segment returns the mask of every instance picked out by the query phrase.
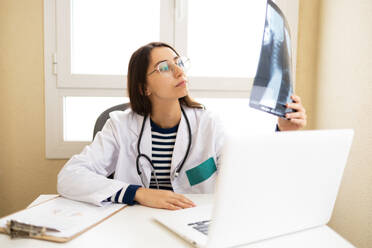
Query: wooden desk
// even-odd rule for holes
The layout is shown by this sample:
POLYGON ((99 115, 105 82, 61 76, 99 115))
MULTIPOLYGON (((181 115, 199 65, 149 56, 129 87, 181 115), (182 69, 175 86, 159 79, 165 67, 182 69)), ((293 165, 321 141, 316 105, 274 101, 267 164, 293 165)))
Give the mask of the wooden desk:
MULTIPOLYGON (((116 214, 112 217, 80 236, 67 243, 57 243, 32 239, 19 239, 11 240, 6 234, 0 234, 0 248, 20 247, 25 248, 29 247, 36 248, 72 248, 95 247, 99 248, 126 247, 169 247, 173 248, 178 247, 191 247, 187 242, 177 236, 155 221, 152 217, 158 213, 167 210, 153 209, 137 205, 128 207, 116 214)), ((248 248, 299 248, 356 248, 327 226, 323 226, 288 235, 244 246, 248 248)), ((207 204, 211 202, 211 195, 186 195, 198 205, 207 204)), ((42 195, 34 201, 31 205, 49 198, 56 195, 42 195)))

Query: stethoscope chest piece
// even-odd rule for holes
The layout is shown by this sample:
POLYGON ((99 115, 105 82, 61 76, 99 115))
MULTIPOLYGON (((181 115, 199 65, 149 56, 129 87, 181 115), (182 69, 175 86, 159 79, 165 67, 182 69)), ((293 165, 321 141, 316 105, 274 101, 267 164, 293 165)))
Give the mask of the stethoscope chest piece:
MULTIPOLYGON (((159 190, 159 186, 156 174, 155 167, 150 157, 149 157, 145 154, 141 153, 140 148, 141 141, 145 124, 147 117, 146 115, 144 118, 138 140, 137 146, 137 150, 138 154, 136 160, 136 164, 137 172, 141 179, 143 185, 145 185, 142 176, 143 176, 140 169, 140 163, 139 161, 141 157, 145 158, 148 162, 151 168, 152 174, 154 175, 157 187, 159 190)), ((183 159, 180 165, 174 175, 174 178, 178 178, 180 172, 189 154, 192 141, 192 137, 190 124, 186 114, 185 113, 182 107, 181 108, 182 113, 184 116, 186 121, 189 137, 189 139, 188 146, 183 159)))

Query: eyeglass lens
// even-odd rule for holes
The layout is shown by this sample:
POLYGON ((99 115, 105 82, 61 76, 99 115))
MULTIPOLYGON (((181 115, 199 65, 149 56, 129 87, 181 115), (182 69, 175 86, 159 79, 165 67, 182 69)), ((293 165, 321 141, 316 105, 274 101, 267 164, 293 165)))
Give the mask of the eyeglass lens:
MULTIPOLYGON (((174 64, 167 62, 169 61, 164 61, 160 63, 159 62, 158 68, 159 72, 167 72, 174 69, 174 64)), ((183 70, 187 69, 186 66, 185 66, 189 59, 182 57, 177 58, 175 65, 176 64, 178 66, 183 70)))

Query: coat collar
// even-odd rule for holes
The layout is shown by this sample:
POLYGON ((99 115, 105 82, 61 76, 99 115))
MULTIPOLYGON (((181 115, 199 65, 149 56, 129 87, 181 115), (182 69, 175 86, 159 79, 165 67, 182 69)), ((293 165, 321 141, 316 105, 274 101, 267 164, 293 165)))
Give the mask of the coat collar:
MULTIPOLYGON (((133 116, 131 122, 129 126, 130 130, 134 133, 134 135, 138 138, 142 127, 144 116, 140 115, 136 113, 132 112, 133 116)), ((188 119, 189 120, 192 134, 195 133, 196 123, 196 114, 195 109, 184 106, 181 107, 184 109, 188 119)), ((151 138, 151 132, 150 119, 148 118, 147 117, 144 129, 143 136, 150 136, 151 138)), ((185 128, 186 135, 187 133, 187 125, 185 121, 186 121, 184 116, 182 114, 179 128, 181 128, 181 124, 185 128)), ((142 150, 142 145, 141 147, 141 152, 142 150)), ((144 137, 141 138, 144 139, 144 137)))
POLYGON ((195 111, 191 108, 190 108, 183 106, 184 111, 185 109, 185 114, 189 120, 191 132, 191 138, 188 131, 188 127, 186 119, 184 115, 182 115, 177 134, 176 139, 175 145, 172 158, 171 167, 171 174, 173 177, 177 169, 180 165, 186 154, 186 153, 190 139, 192 140, 193 135, 195 132, 197 127, 196 122, 196 115, 195 111))
MULTIPOLYGON (((137 148, 139 139, 140 132, 142 127, 144 116, 139 115, 134 112, 133 111, 130 119, 130 123, 128 123, 129 129, 135 137, 131 143, 133 153, 134 152, 133 156, 137 158, 138 154, 137 148)), ((152 147, 151 132, 150 119, 146 117, 144 128, 140 145, 140 152, 148 156, 152 161, 152 147)), ((141 177, 141 181, 144 183, 143 187, 149 187, 151 175, 151 166, 143 157, 139 161, 139 168, 142 173, 141 177)))

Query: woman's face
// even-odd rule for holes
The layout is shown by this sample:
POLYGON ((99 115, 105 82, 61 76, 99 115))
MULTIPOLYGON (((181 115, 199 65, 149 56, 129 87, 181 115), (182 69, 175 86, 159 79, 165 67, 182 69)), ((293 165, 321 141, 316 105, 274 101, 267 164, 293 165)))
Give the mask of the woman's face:
POLYGON ((150 99, 151 103, 162 101, 168 101, 177 100, 187 95, 188 93, 187 82, 187 78, 184 72, 180 67, 175 64, 178 57, 176 53, 167 47, 159 47, 152 49, 150 55, 150 61, 149 66, 147 70, 147 77, 146 94, 150 99), (160 71, 156 70, 158 68, 159 62, 167 61, 169 66, 169 70, 160 71))

